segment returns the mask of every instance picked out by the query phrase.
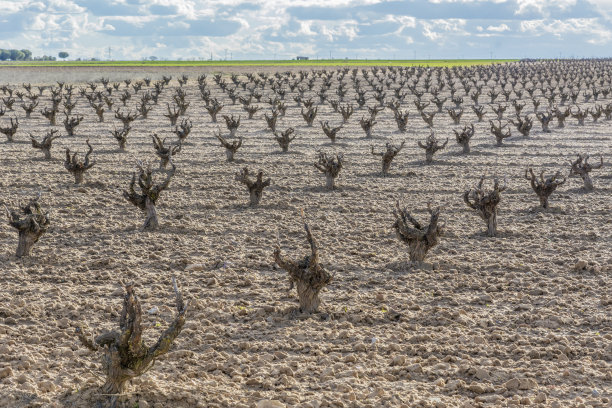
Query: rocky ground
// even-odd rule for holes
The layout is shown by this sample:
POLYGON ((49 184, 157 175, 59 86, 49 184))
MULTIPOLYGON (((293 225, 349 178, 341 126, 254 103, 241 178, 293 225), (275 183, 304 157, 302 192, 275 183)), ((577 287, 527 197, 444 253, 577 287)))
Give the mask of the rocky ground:
MULTIPOLYGON (((314 127, 307 127, 290 93, 285 99, 289 108, 277 128, 294 127, 297 138, 283 155, 262 118, 268 104, 249 121, 238 103, 234 106, 209 77, 211 92, 226 104, 215 125, 206 111, 195 81, 200 69, 187 70, 188 117, 194 122, 192 131, 174 161, 178 171, 158 201, 159 231, 142 232, 143 214, 123 198, 138 157, 156 163, 150 134, 177 140, 164 113, 178 84, 174 78, 147 119, 134 121, 125 153, 120 153, 110 131, 122 124, 108 111, 102 124, 82 97, 74 111, 85 118, 72 138, 58 125, 62 137, 54 142, 51 162, 30 146, 29 133, 40 139, 50 127, 38 110, 50 104, 48 90, 29 120, 18 104, 0 119, 2 127, 15 115, 21 122, 13 143, 0 143, 0 200, 11 208, 41 192, 41 205, 50 212, 51 226, 26 259, 14 257, 18 234, 5 222, 0 231, 0 407, 90 407, 103 398, 97 389, 104 381, 100 356, 80 345, 74 329, 82 324, 95 334, 117 328, 123 293, 120 281, 134 282, 145 312, 146 340, 151 345, 173 319, 175 304, 170 277, 175 275, 186 299, 191 299, 186 325, 172 348, 149 372, 131 382, 123 404, 128 407, 482 407, 530 405, 548 407, 607 407, 612 399, 612 165, 611 121, 588 119, 583 127, 570 117, 565 128, 542 134, 537 123, 529 137, 512 137, 496 148, 487 121, 495 116, 488 108, 485 122, 476 123, 471 153, 464 156, 454 139, 452 120, 444 113, 435 118, 436 137, 450 141, 428 166, 417 143, 430 133, 409 98, 402 107, 411 111, 407 133, 399 133, 389 108, 379 114, 372 139, 366 139, 358 121, 368 110, 357 110, 331 145, 319 127, 319 118, 337 127, 343 120, 329 105, 320 105, 314 127), (298 313, 295 289, 289 291, 288 275, 273 263, 272 254, 278 235, 283 253, 296 258, 309 253, 300 214, 302 209, 319 243, 321 263, 334 274, 334 281, 323 291, 321 312, 309 316, 298 313), (392 210, 397 199, 422 221, 428 221, 427 202, 440 206, 446 233, 421 266, 408 264, 406 247, 394 236, 392 210), (577 153, 603 154, 604 167, 593 171, 594 192, 584 192, 580 178, 572 177, 551 196, 551 208, 543 211, 523 174, 527 166, 567 175, 577 153), (462 194, 484 174, 508 180, 499 209, 497 237, 485 236, 486 224, 464 204, 462 194), (226 163, 224 149, 213 136, 218 127, 227 134, 221 114, 241 114, 239 134, 245 140, 233 163, 226 163), (271 180, 259 207, 249 209, 247 189, 233 178, 245 165, 252 171, 262 169, 271 180), (344 153, 346 160, 335 191, 326 191, 324 177, 313 167, 318 151, 344 153), (77 186, 63 165, 65 147, 84 155, 89 137, 96 165, 85 174, 85 184, 77 186), (406 140, 406 146, 393 161, 389 178, 380 175, 380 160, 369 151, 406 140)), ((1 70, 0 83, 54 84, 58 80, 76 81, 75 91, 85 80, 159 77, 170 72, 155 68, 92 71, 84 68, 1 70)), ((461 123, 476 122, 476 117, 468 107, 461 123)), ((140 97, 136 94, 126 105, 133 110, 140 97)))

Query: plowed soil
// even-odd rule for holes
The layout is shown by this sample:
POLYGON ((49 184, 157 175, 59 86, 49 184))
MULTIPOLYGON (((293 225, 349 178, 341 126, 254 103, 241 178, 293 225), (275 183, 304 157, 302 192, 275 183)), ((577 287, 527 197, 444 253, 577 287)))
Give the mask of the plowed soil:
MULTIPOLYGON (((195 77, 207 69, 163 70, 65 68, 61 69, 1 69, 1 81, 21 90, 23 81, 54 86, 58 80, 74 83, 75 114, 85 116, 74 137, 68 137, 57 115, 61 138, 54 142, 50 162, 30 145, 29 133, 39 140, 51 127, 39 111, 51 104, 47 88, 30 120, 26 118, 20 100, 0 120, 3 127, 11 116, 20 120, 14 143, 0 142, 0 200, 11 209, 41 192, 41 204, 49 213, 51 225, 27 258, 16 258, 17 232, 4 221, 0 233, 0 407, 91 407, 109 398, 98 394, 104 379, 100 356, 80 345, 74 329, 83 324, 91 335, 118 328, 123 292, 121 282, 134 282, 143 308, 147 344, 153 344, 175 315, 171 276, 175 276, 186 299, 191 299, 186 325, 170 350, 150 371, 130 383, 122 405, 130 407, 490 407, 527 404, 556 407, 609 406, 612 396, 612 121, 587 119, 583 127, 569 117, 565 128, 543 133, 537 120, 529 137, 513 136, 497 148, 487 121, 494 118, 487 96, 480 97, 487 113, 479 124, 467 96, 462 124, 476 124, 470 154, 462 154, 451 130, 459 129, 445 112, 435 116, 435 137, 450 140, 429 165, 417 144, 430 134, 409 96, 401 106, 411 111, 407 133, 399 133, 391 110, 380 112, 371 139, 365 138, 358 121, 369 112, 357 108, 332 145, 322 132, 319 119, 338 127, 343 119, 327 104, 320 104, 314 125, 308 128, 290 91, 285 98, 287 114, 279 119, 278 130, 294 127, 297 138, 283 155, 263 119, 271 91, 268 85, 253 120, 208 77, 210 92, 226 105, 213 124, 199 93, 195 77), (193 130, 174 159, 176 174, 158 201, 159 231, 142 232, 143 214, 122 197, 135 169, 135 157, 159 166, 151 142, 152 132, 174 143, 177 139, 165 115, 181 73, 190 75, 186 90, 193 130), (133 121, 126 152, 120 152, 110 131, 122 125, 109 110, 102 124, 77 89, 105 75, 113 81, 149 76, 157 81, 163 74, 174 77, 146 119, 133 121), (303 227, 301 209, 319 243, 321 263, 334 274, 334 281, 320 294, 324 303, 317 314, 302 315, 286 273, 275 265, 271 256, 278 237, 284 254, 298 259, 309 253, 303 227), (445 233, 422 265, 410 264, 405 245, 394 236, 392 211, 398 199, 423 225, 428 223, 427 203, 440 207, 445 233), (571 177, 550 196, 550 209, 543 210, 524 175, 526 167, 566 176, 578 152, 591 154, 590 163, 605 163, 592 173, 595 190, 584 192, 581 178, 571 177), (495 176, 508 182, 499 207, 497 237, 486 237, 486 224, 464 204, 462 196, 485 173, 487 189, 495 176), (238 135, 245 140, 233 163, 226 162, 224 149, 212 135, 218 128, 227 135, 222 114, 242 115, 238 135), (252 172, 261 169, 272 181, 258 208, 248 208, 248 190, 233 178, 245 166, 252 172), (63 164, 65 147, 84 155, 86 138, 92 143, 95 166, 85 174, 85 183, 77 186, 63 164), (344 154, 345 163, 334 191, 326 191, 324 176, 313 167, 318 151, 344 154), (393 161, 389 177, 382 177, 380 159, 369 152, 405 140, 407 145, 393 161)), ((112 94, 117 108, 134 111, 146 86, 122 107, 118 96, 126 87, 112 94)), ((583 109, 609 100, 583 102, 577 101, 583 109)), ((525 99, 524 113, 534 112, 530 99, 525 99)), ((165 171, 155 171, 154 180, 164 180, 165 171)), ((515 117, 510 102, 504 118, 515 117)), ((368 106, 378 104, 369 91, 368 106)), ((352 87, 347 97, 356 106, 352 87)))

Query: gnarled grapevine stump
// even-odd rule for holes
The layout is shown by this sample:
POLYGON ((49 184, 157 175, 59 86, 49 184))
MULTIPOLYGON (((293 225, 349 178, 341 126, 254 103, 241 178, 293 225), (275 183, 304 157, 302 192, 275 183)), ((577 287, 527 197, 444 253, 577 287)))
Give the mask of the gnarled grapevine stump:
POLYGON ((139 170, 138 179, 138 184, 141 190, 140 194, 136 193, 135 189, 136 179, 136 173, 133 174, 128 191, 123 192, 124 198, 146 213, 146 217, 143 227, 144 230, 154 230, 158 228, 159 224, 155 206, 161 192, 167 188, 171 179, 174 175, 177 167, 170 161, 172 168, 167 174, 166 180, 160 184, 153 184, 152 174, 152 170, 149 164, 146 165, 141 162, 137 162, 137 166, 139 170))
POLYGON ((309 226, 305 222, 306 237, 311 249, 311 254, 305 256, 301 261, 295 261, 282 256, 278 242, 273 254, 274 260, 278 266, 288 272, 291 285, 290 290, 295 285, 297 289, 300 307, 300 311, 304 313, 313 313, 317 311, 321 303, 319 295, 320 291, 332 281, 332 275, 319 264, 319 257, 317 244, 310 230, 309 226))
POLYGON ((29 256, 32 247, 47 230, 50 223, 48 213, 44 212, 38 202, 40 195, 37 198, 33 199, 24 207, 20 207, 19 211, 10 211, 5 207, 6 212, 10 225, 18 230, 19 239, 16 256, 19 257, 29 256))
POLYGON ((401 209, 398 202, 396 202, 396 208, 393 212, 395 219, 393 226, 399 239, 407 245, 409 249, 409 257, 412 262, 422 262, 429 250, 438 244, 438 238, 442 233, 443 226, 438 225, 439 219, 440 207, 433 209, 428 203, 428 211, 430 215, 430 223, 426 226, 421 225, 405 208, 401 209))
POLYGON ((484 192, 483 185, 486 176, 482 175, 477 187, 466 191, 463 196, 465 202, 467 206, 476 211, 479 216, 487 223, 487 235, 492 237, 496 235, 497 227, 497 207, 501 199, 501 194, 506 188, 506 184, 500 186, 497 178, 494 179, 494 186, 492 191, 484 192))
POLYGON ((142 312, 139 300, 134 290, 134 284, 125 285, 125 294, 119 324, 119 329, 101 334, 92 339, 90 335, 86 334, 82 327, 78 327, 76 331, 78 337, 83 345, 93 351, 104 351, 103 366, 106 376, 105 382, 101 389, 101 394, 108 397, 110 407, 116 407, 120 396, 125 392, 127 381, 143 374, 153 367, 155 360, 168 352, 173 342, 180 333, 184 325, 188 303, 184 303, 182 296, 177 286, 175 278, 172 277, 173 288, 176 296, 176 305, 177 313, 172 323, 161 335, 154 345, 147 347, 143 339, 142 312))

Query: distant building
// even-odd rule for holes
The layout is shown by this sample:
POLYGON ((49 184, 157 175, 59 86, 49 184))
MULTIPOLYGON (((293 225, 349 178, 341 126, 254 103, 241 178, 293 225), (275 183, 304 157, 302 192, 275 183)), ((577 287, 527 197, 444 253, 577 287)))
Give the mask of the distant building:
POLYGON ((309 60, 309 57, 305 56, 298 56, 297 55, 296 60, 309 60))

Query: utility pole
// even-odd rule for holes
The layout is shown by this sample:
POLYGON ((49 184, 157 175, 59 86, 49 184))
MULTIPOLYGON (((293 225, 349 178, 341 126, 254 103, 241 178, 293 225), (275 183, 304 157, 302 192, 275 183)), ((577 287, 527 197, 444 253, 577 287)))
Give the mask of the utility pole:
POLYGON ((109 45, 107 52, 108 52, 108 59, 110 60, 112 59, 111 57, 112 53, 112 49, 109 45))
POLYGON ((329 54, 329 58, 331 61, 332 57, 332 52, 330 49, 329 54))
POLYGON ((224 60, 227 61, 227 47, 225 50, 225 55, 224 60))

